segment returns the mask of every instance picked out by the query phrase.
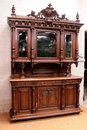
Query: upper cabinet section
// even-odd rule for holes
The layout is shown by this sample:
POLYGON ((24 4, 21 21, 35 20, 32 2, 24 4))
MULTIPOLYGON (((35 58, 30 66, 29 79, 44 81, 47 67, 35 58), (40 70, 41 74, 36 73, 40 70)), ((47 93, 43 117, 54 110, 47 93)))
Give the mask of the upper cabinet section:
POLYGON ((16 15, 14 5, 12 8, 12 12, 11 17, 8 17, 8 23, 11 28, 12 34, 12 58, 12 62, 30 62, 33 64, 31 65, 38 63, 57 63, 62 65, 65 62, 71 62, 76 64, 77 66, 78 56, 78 35, 80 27, 84 24, 81 24, 79 18, 79 14, 77 13, 76 17, 76 21, 72 21, 67 19, 65 14, 64 13, 61 17, 54 9, 50 3, 47 8, 43 9, 37 14, 36 15, 34 11, 31 11, 31 14, 29 14, 26 16, 20 16, 16 15))

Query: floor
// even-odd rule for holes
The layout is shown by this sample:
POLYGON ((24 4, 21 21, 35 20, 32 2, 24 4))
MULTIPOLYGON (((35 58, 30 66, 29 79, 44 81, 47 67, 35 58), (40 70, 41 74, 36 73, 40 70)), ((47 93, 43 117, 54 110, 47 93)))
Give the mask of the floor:
POLYGON ((15 122, 10 122, 10 117, 9 113, 5 113, 1 115, 0 116, 0 130, 87 130, 87 108, 86 108, 82 106, 79 107, 83 110, 82 111, 80 114, 74 114, 70 115, 62 116, 47 118, 38 119, 34 120, 30 120, 15 122))

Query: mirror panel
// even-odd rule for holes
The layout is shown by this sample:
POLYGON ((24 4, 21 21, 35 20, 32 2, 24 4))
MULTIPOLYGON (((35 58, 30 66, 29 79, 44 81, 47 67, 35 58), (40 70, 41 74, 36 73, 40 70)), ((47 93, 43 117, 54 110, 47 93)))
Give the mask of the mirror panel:
POLYGON ((37 57, 56 57, 56 38, 57 34, 53 32, 49 32, 43 31, 45 32, 37 32, 37 57))
POLYGON ((19 39, 18 41, 19 43, 19 57, 27 57, 27 31, 25 30, 19 30, 18 34, 19 33, 18 35, 19 39))
POLYGON ((68 58, 72 58, 72 35, 70 34, 66 34, 65 37, 66 50, 66 54, 65 57, 68 58))

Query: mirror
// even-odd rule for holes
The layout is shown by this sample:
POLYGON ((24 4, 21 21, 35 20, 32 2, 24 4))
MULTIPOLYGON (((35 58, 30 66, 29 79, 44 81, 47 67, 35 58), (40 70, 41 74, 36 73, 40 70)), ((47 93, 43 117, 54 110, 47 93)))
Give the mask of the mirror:
POLYGON ((52 32, 46 32, 48 31, 44 32, 46 31, 42 32, 38 32, 37 35, 37 57, 56 57, 56 33, 52 32))
POLYGON ((66 56, 65 54, 66 58, 72 58, 72 35, 70 34, 66 34, 65 37, 66 50, 66 56))
POLYGON ((25 30, 19 30, 18 34, 19 33, 18 35, 19 37, 19 57, 27 57, 27 31, 25 30))

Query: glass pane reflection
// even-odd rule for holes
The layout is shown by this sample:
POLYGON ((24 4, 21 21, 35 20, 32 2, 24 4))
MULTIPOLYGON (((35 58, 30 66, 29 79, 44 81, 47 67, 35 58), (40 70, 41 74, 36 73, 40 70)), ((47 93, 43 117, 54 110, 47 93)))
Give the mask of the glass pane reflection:
POLYGON ((38 32, 37 35, 37 57, 56 57, 56 33, 50 32, 38 32))
POLYGON ((72 56, 72 35, 71 34, 67 34, 66 37, 66 58, 71 58, 72 56))
POLYGON ((20 30, 19 33, 19 57, 27 57, 27 31, 25 30, 20 30))

